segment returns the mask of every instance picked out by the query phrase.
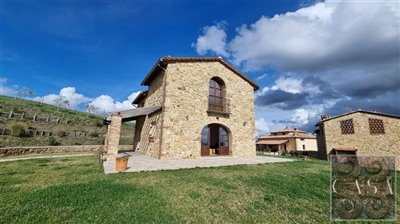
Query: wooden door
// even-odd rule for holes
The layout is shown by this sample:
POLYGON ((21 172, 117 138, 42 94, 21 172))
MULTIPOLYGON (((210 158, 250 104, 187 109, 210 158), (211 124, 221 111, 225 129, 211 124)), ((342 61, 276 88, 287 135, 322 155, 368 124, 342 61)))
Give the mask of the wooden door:
POLYGON ((210 134, 209 136, 210 130, 208 126, 207 126, 203 128, 201 135, 201 156, 209 156, 210 154, 210 134))
POLYGON ((229 134, 227 130, 223 127, 220 126, 219 129, 219 155, 229 155, 229 134))

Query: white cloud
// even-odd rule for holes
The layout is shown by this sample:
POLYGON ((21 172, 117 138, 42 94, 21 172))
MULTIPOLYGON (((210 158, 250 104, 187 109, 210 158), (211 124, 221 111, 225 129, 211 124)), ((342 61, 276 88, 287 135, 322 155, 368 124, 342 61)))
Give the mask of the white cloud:
POLYGON ((263 74, 261 75, 256 77, 256 81, 259 81, 264 79, 267 78, 268 74, 263 74))
POLYGON ((204 34, 199 37, 196 45, 198 53, 204 54, 210 51, 221 54, 231 55, 235 65, 243 64, 245 70, 254 71, 266 67, 271 67, 288 71, 306 71, 327 69, 339 65, 353 65, 359 63, 378 63, 383 61, 392 60, 398 56, 398 41, 400 37, 399 27, 400 23, 400 8, 397 1, 334 1, 321 2, 311 6, 302 8, 296 11, 274 16, 270 18, 263 16, 257 21, 250 25, 243 25, 236 29, 236 36, 231 40, 226 41, 226 35, 225 30, 217 26, 206 27, 204 34))
POLYGON ((76 88, 74 87, 66 87, 61 89, 59 94, 50 94, 42 97, 38 96, 39 97, 33 97, 32 100, 38 101, 42 101, 43 99, 43 102, 49 104, 56 105, 56 99, 60 98, 61 97, 67 100, 68 100, 69 104, 67 107, 71 109, 78 109, 78 106, 91 100, 91 98, 87 97, 82 94, 76 92, 76 88))
MULTIPOLYGON (((349 106, 366 109, 371 108, 388 113, 395 113, 399 111, 398 100, 400 80, 399 76, 400 66, 398 62, 400 58, 399 50, 400 44, 400 5, 395 1, 349 1, 327 0, 295 11, 269 17, 263 16, 249 25, 242 25, 236 29, 236 35, 231 39, 224 39, 220 44, 230 57, 231 61, 245 71, 262 71, 267 68, 286 75, 276 79, 274 83, 263 88, 256 95, 256 112, 258 127, 257 132, 268 124, 269 129, 275 130, 283 125, 308 127, 309 132, 321 113, 336 114, 343 113, 345 108, 349 106)), ((202 54, 210 52, 216 53, 212 47, 208 47, 202 54)), ((261 75, 255 79, 260 80, 267 76, 261 75)))
POLYGON ((274 84, 271 88, 271 90, 277 90, 279 89, 287 92, 294 93, 298 93, 302 92, 303 89, 302 84, 302 80, 294 78, 284 77, 279 77, 275 82, 275 86, 274 84))
POLYGON ((303 125, 307 124, 310 116, 310 112, 307 110, 303 108, 299 108, 299 109, 294 110, 294 115, 293 113, 290 119, 290 120, 296 123, 296 124, 303 125))
POLYGON ((203 28, 203 34, 197 38, 197 39, 196 43, 192 43, 192 47, 196 48, 197 53, 201 55, 203 55, 207 53, 208 52, 214 52, 215 54, 227 57, 229 56, 229 54, 226 50, 226 41, 225 22, 220 22, 215 25, 211 26, 207 26, 203 28))
POLYGON ((141 91, 137 92, 134 92, 128 96, 128 99, 121 102, 119 101, 114 101, 114 99, 110 96, 106 95, 102 95, 94 99, 90 104, 97 108, 99 110, 96 112, 103 114, 112 112, 125 110, 132 109, 134 108, 131 103, 136 97, 140 92, 141 91))
POLYGON ((68 108, 73 109, 80 109, 84 108, 85 104, 90 104, 96 108, 96 110, 92 112, 102 115, 112 112, 126 110, 134 108, 131 103, 140 92, 134 92, 128 96, 126 100, 122 101, 115 101, 111 96, 107 95, 101 95, 95 98, 91 98, 84 95, 76 92, 76 87, 66 87, 61 89, 59 94, 49 94, 45 96, 37 96, 30 99, 41 102, 42 101, 45 103, 58 106, 56 100, 61 97, 69 101, 69 105, 68 108))
POLYGON ((260 118, 255 120, 255 124, 257 136, 263 135, 271 131, 268 123, 264 118, 260 118))
POLYGON ((15 96, 16 90, 16 89, 7 85, 7 83, 8 79, 5 77, 0 77, 0 95, 15 96))

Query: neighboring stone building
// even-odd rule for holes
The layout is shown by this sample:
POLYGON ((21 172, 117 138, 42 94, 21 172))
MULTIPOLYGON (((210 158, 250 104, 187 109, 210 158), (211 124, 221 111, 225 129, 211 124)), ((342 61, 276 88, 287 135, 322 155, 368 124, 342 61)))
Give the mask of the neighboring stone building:
POLYGON ((361 110, 355 111, 333 117, 321 116, 321 120, 316 126, 318 149, 318 156, 322 159, 328 159, 329 155, 332 154, 332 149, 335 154, 343 152, 348 154, 352 151, 358 155, 396 155, 397 167, 400 168, 400 160, 399 156, 400 144, 400 116, 386 114, 361 110))
POLYGON ((286 128, 277 131, 271 132, 269 136, 262 136, 258 138, 257 145, 257 151, 280 152, 278 153, 287 152, 299 152, 303 154, 307 154, 310 152, 317 152, 317 148, 316 135, 308 134, 304 131, 300 130, 296 128, 290 129, 292 128, 286 128))
POLYGON ((194 158, 202 156, 219 155, 246 156, 252 156, 256 155, 255 144, 254 91, 260 89, 257 85, 236 69, 227 63, 221 58, 186 58, 162 57, 152 68, 141 84, 147 86, 148 90, 140 93, 133 102, 139 108, 114 113, 107 118, 108 130, 105 143, 105 149, 109 155, 116 155, 121 122, 136 120, 136 125, 134 147, 137 152, 161 159, 172 158, 194 158))

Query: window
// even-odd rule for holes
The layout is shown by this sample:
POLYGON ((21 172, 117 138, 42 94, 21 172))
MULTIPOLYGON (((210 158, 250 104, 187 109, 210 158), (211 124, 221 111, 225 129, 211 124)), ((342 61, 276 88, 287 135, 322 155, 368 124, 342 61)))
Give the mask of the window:
POLYGON ((150 125, 149 138, 149 142, 154 142, 154 139, 156 131, 156 122, 154 121, 152 121, 150 125))
POLYGON ((208 146, 208 133, 209 129, 207 125, 206 127, 203 128, 201 134, 201 142, 202 146, 208 146))
POLYGON ((300 141, 304 141, 305 139, 304 138, 300 138, 300 141))
POLYGON ((222 127, 220 127, 220 133, 219 131, 220 137, 219 135, 220 146, 225 147, 229 146, 228 145, 228 133, 226 129, 222 127))
POLYGON ((354 134, 355 132, 354 133, 353 119, 346 119, 348 120, 344 120, 340 121, 341 131, 342 134, 354 134))
POLYGON ((303 151, 304 150, 306 149, 304 143, 302 147, 303 147, 303 151))
POLYGON ((224 112, 226 108, 224 108, 225 104, 225 98, 224 85, 222 81, 218 78, 212 78, 209 83, 209 110, 214 111, 219 111, 224 112))
POLYGON ((384 128, 383 120, 379 119, 377 119, 369 118, 369 123, 370 133, 373 134, 383 134, 385 133, 384 128))

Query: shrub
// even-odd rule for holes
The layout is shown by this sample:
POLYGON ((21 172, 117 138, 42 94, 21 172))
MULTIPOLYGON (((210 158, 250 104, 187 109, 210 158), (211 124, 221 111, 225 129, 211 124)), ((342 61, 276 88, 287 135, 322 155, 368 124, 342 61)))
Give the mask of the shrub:
POLYGON ((103 127, 104 125, 102 120, 96 120, 95 125, 98 127, 103 127))
POLYGON ((28 128, 26 123, 22 122, 18 122, 11 125, 11 133, 13 136, 20 137, 29 137, 29 133, 27 129, 28 128))
POLYGON ((285 156, 289 154, 285 151, 284 150, 281 154, 281 156, 285 156))
POLYGON ((50 138, 49 136, 48 142, 49 140, 49 145, 52 146, 56 146, 62 144, 60 143, 59 143, 55 137, 51 136, 50 138))
POLYGON ((96 131, 91 131, 90 133, 89 131, 89 136, 92 137, 93 137, 97 138, 99 135, 100 134, 96 131))
POLYGON ((67 132, 63 131, 60 131, 56 134, 60 137, 66 137, 67 136, 67 132))

